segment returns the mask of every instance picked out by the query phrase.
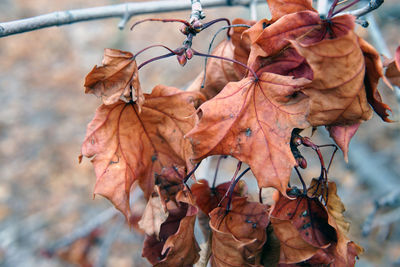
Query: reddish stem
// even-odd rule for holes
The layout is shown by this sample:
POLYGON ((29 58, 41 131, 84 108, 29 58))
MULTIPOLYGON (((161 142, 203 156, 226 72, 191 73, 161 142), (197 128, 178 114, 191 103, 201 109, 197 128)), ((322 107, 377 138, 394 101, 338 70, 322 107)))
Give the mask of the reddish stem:
POLYGON ((168 57, 176 55, 176 54, 172 52, 170 53, 169 53, 159 56, 152 58, 144 62, 138 66, 138 70, 139 70, 143 67, 149 63, 151 63, 151 62, 159 60, 159 59, 168 58, 168 57))
POLYGON ((224 60, 230 61, 234 63, 238 64, 250 71, 255 78, 257 82, 259 79, 256 73, 250 68, 246 65, 240 62, 233 59, 228 58, 224 57, 216 56, 217 55, 206 54, 200 53, 194 50, 193 49, 194 55, 206 57, 210 57, 219 59, 224 60))
POLYGON ((146 47, 135 54, 134 57, 136 57, 142 53, 148 50, 149 49, 157 47, 161 47, 164 48, 172 53, 178 54, 177 53, 177 52, 164 45, 160 44, 155 44, 157 45, 151 45, 147 47, 146 47))
POLYGON ((233 196, 234 189, 236 185, 239 181, 250 169, 250 167, 249 167, 241 173, 234 182, 230 188, 228 199, 227 207, 226 208, 226 212, 229 212, 233 196))
POLYGON ((356 0, 347 5, 343 7, 337 11, 332 14, 332 17, 348 8, 349 8, 354 5, 358 3, 360 0, 356 0))

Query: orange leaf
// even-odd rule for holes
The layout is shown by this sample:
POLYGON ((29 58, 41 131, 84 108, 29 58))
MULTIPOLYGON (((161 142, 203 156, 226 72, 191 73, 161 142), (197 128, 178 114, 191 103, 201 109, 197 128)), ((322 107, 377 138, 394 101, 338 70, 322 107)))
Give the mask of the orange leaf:
POLYGON ((184 92, 174 88, 159 85, 153 89, 152 95, 145 95, 146 100, 142 107, 142 112, 139 114, 137 105, 120 101, 111 105, 102 105, 97 109, 95 117, 88 126, 86 137, 82 146, 82 152, 81 156, 92 157, 92 162, 94 166, 97 178, 94 193, 99 194, 107 198, 122 212, 129 218, 130 216, 129 196, 133 183, 138 181, 147 199, 150 195, 154 186, 154 173, 160 173, 164 167, 177 166, 186 166, 192 168, 189 158, 192 154, 191 144, 183 139, 184 134, 193 127, 195 118, 192 116, 194 111, 193 102, 202 98, 197 92, 184 92))
POLYGON ((245 197, 241 198, 236 197, 232 201, 232 208, 228 213, 224 207, 219 207, 213 210, 210 214, 210 226, 213 232, 212 239, 212 266, 253 266, 259 264, 259 255, 266 240, 266 228, 269 222, 268 215, 269 206, 254 202, 248 202, 245 197))
POLYGON ((199 254, 198 253, 200 249, 195 239, 194 232, 194 227, 197 211, 198 211, 189 192, 185 191, 180 191, 176 196, 177 201, 180 203, 179 207, 169 210, 169 215, 166 221, 161 225, 159 239, 154 235, 146 236, 144 243, 142 255, 148 259, 153 265, 158 267, 181 266, 193 265, 199 258, 199 254))
POLYGON ((357 123, 370 118, 372 114, 371 109, 367 102, 364 83, 365 69, 365 63, 362 52, 358 44, 358 38, 351 30, 347 34, 335 39, 327 39, 314 44, 306 45, 298 41, 292 41, 292 44, 301 55, 305 57, 313 72, 314 77, 312 83, 306 86, 302 92, 310 98, 310 112, 308 116, 308 121, 314 126, 334 124, 340 124, 347 125, 357 123))
POLYGON ((300 233, 292 223, 291 221, 287 220, 282 220, 271 217, 271 223, 275 234, 280 241, 280 263, 295 263, 303 261, 308 259, 312 257, 317 252, 319 248, 311 245, 305 241, 302 237, 300 233))
POLYGON ((394 60, 391 61, 387 67, 385 74, 385 75, 393 85, 398 86, 400 86, 400 45, 396 50, 395 56, 394 60))
POLYGON ((271 21, 273 22, 288 14, 294 13, 307 10, 317 12, 312 6, 312 0, 268 0, 267 2, 271 13, 272 17, 271 21))
POLYGON ((295 198, 297 199, 289 199, 280 195, 276 201, 271 214, 271 218, 290 221, 297 230, 304 241, 305 241, 314 247, 321 248, 329 246, 332 242, 336 242, 337 239, 335 230, 332 226, 328 224, 328 214, 325 208, 317 198, 311 198, 306 195, 300 195, 295 198))
POLYGON ((327 127, 328 130, 331 138, 332 138, 342 151, 344 156, 345 161, 348 162, 348 154, 349 144, 352 137, 354 136, 360 125, 360 123, 355 123, 357 124, 349 125, 343 125, 331 126, 327 127))
MULTIPOLYGON (((373 108, 376 113, 386 122, 392 122, 388 117, 389 116, 388 111, 392 111, 390 107, 383 102, 378 90, 378 83, 380 78, 383 77, 383 69, 381 59, 379 53, 371 45, 361 38, 359 38, 359 43, 363 53, 365 60, 366 67, 365 84, 367 94, 367 98, 369 103, 373 108)), ((400 78, 400 71, 398 75, 400 78)))
POLYGON ((102 64, 104 65, 99 67, 95 66, 92 70, 86 77, 84 87, 85 85, 85 93, 91 93, 102 98, 105 105, 110 105, 119 101, 122 95, 127 101, 131 100, 131 91, 134 90, 134 95, 135 99, 133 99, 138 105, 140 109, 144 101, 144 97, 140 85, 138 77, 138 72, 136 62, 132 54, 129 52, 113 49, 105 49, 102 64))
POLYGON ((305 84, 310 83, 306 78, 296 79, 269 73, 263 73, 257 82, 252 78, 243 79, 239 82, 229 83, 217 96, 201 105, 198 112, 200 120, 193 129, 186 136, 194 146, 195 156, 197 160, 204 158, 210 155, 230 155, 250 165, 252 171, 257 179, 259 187, 274 187, 286 194, 287 185, 292 168, 296 163, 289 146, 292 130, 296 128, 305 128, 309 125, 306 121, 307 101, 298 93, 305 84))

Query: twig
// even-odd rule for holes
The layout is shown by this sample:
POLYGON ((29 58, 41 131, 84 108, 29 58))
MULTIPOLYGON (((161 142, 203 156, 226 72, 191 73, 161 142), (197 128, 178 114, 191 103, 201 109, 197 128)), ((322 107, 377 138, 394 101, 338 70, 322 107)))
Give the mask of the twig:
POLYGON ((384 0, 370 0, 367 5, 359 9, 348 12, 348 14, 354 15, 357 19, 358 18, 365 15, 378 8, 383 4, 384 0))
POLYGON ((122 228, 125 222, 125 219, 121 216, 116 220, 118 221, 114 222, 110 229, 108 231, 100 247, 99 253, 99 257, 95 265, 95 267, 105 267, 106 265, 110 250, 114 242, 122 228))
POLYGON ((49 247, 46 250, 50 255, 59 249, 68 246, 78 239, 87 236, 90 232, 115 216, 119 212, 114 208, 109 208, 104 211, 89 221, 69 235, 63 237, 54 243, 49 247))
MULTIPOLYGON (((169 1, 161 1, 141 2, 104 6, 98 7, 55 12, 47 14, 29 18, 7 22, 0 23, 0 37, 12 35, 44 28, 48 27, 59 26, 85 21, 96 20, 117 17, 122 18, 122 20, 118 26, 122 29, 132 16, 142 14, 159 13, 192 9, 192 5, 187 1, 169 1)), ((201 7, 219 7, 228 5, 226 0, 203 0, 201 7)), ((248 6, 252 0, 232 0, 230 5, 237 5, 248 6)), ((257 0, 257 3, 263 3, 265 0, 257 0)))
POLYGON ((192 10, 189 22, 191 24, 193 24, 196 20, 199 21, 205 18, 205 15, 202 9, 202 6, 200 0, 191 0, 191 8, 192 10))

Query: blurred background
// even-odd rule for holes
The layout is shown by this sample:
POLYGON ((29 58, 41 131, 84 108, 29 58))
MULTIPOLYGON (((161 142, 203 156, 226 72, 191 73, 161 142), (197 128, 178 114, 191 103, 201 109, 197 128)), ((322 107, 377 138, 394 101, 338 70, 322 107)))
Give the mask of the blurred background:
MULTIPOLYGON (((128 28, 134 21, 150 17, 188 19, 190 11, 134 16, 123 31, 117 28, 119 18, 86 22, 56 27, 0 38, 0 102, 2 106, 0 119, 0 266, 70 266, 76 264, 83 266, 150 266, 146 260, 141 258, 141 244, 144 236, 125 226, 124 220, 105 199, 91 195, 96 178, 90 161, 86 159, 78 165, 81 143, 84 138, 87 125, 101 101, 92 95, 85 95, 83 85, 85 76, 96 64, 100 66, 104 48, 113 48, 136 52, 149 45, 162 43, 172 48, 178 48, 184 39, 177 24, 148 23, 137 26, 132 33, 128 28)), ((351 238, 367 249, 356 266, 400 266, 400 140, 398 123, 383 123, 376 115, 361 126, 350 147, 349 164, 345 164, 341 152, 337 153, 330 174, 331 179, 337 181, 339 194, 347 208, 346 214, 351 224, 351 238), (375 207, 379 207, 375 215, 370 216, 375 207)), ((129 1, 111 0, 83 1, 74 0, 0 0, 0 21, 4 22, 57 11, 123 3, 129 1)), ((186 88, 203 68, 203 59, 193 59, 182 69, 174 57, 145 66, 140 72, 140 79, 143 89, 148 92, 158 83, 181 88, 186 88)), ((377 47, 380 52, 393 54, 400 41, 400 4, 395 0, 388 0, 374 14, 378 28, 371 30, 357 27, 358 34, 377 47)), ((250 19, 250 10, 244 7, 205 8, 207 20, 223 17, 231 19, 238 17, 250 19)), ((382 84, 380 90, 384 100, 393 108, 393 120, 399 121, 399 102, 394 93, 382 84)), ((200 51, 206 51, 213 35, 222 24, 201 33, 201 38, 195 38, 194 47, 200 51)), ((218 182, 230 179, 237 162, 231 158, 222 161, 218 182)), ((206 160, 197 173, 197 178, 212 178, 216 162, 216 156, 206 160)), ((318 161, 309 160, 309 169, 303 174, 307 181, 319 174, 318 161)), ((142 62, 165 51, 154 49, 140 55, 137 61, 142 62)), ((313 138, 316 144, 332 143, 327 134, 317 133, 313 138)), ((257 5, 257 19, 268 16, 267 6, 257 5)), ((137 191, 135 208, 138 215, 145 205, 137 191)), ((257 193, 255 180, 250 176, 246 178, 251 192, 257 193)), ((313 153, 306 151, 307 159, 316 157, 313 153)), ((267 199, 270 194, 266 189, 263 196, 267 199)), ((331 153, 328 148, 324 154, 329 158, 331 153)))

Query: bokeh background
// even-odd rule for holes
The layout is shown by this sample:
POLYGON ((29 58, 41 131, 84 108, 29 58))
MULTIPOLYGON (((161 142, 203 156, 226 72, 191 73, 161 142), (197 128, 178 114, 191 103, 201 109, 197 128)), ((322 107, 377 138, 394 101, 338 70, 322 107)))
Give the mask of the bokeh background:
MULTIPOLYGON (((87 124, 92 118, 100 100, 91 95, 85 95, 83 85, 85 76, 96 64, 100 65, 104 48, 115 48, 135 52, 148 45, 161 43, 176 49, 185 38, 179 32, 177 24, 148 23, 140 25, 132 32, 127 28, 121 31, 116 27, 120 19, 107 19, 44 29, 0 39, 0 266, 70 266, 75 263, 84 266, 150 266, 141 256, 141 244, 143 236, 126 226, 122 217, 112 208, 110 203, 100 197, 93 198, 92 192, 95 176, 89 159, 78 165, 81 142, 84 138, 87 124)), ((362 125, 350 147, 349 165, 344 163, 341 153, 337 153, 329 176, 338 183, 338 192, 347 208, 346 215, 352 224, 351 237, 366 249, 356 266, 400 266, 400 140, 398 123, 386 124, 375 115, 372 120, 362 125), (375 203, 385 204, 374 217, 368 216, 374 208, 375 203), (369 225, 371 229, 369 236, 362 236, 362 229, 366 230, 369 225), (367 217, 371 223, 364 224, 367 217)), ((123 3, 128 1, 113 0, 81 1, 77 0, 0 0, 0 21, 4 22, 43 14, 55 11, 123 3)), ((193 59, 183 69, 172 57, 144 67, 140 72, 141 87, 149 92, 155 85, 160 83, 181 88, 186 88, 203 68, 203 59, 193 59)), ((359 34, 381 49, 385 43, 392 54, 400 43, 400 4, 395 0, 387 0, 381 8, 374 13, 379 30, 383 37, 377 41, 367 29, 357 28, 359 34)), ((250 18, 249 9, 244 7, 224 7, 205 10, 208 20, 221 17, 232 19, 237 17, 250 18)), ((399 121, 399 102, 394 93, 382 84, 381 90, 384 100, 393 108, 393 119, 399 121)), ((210 40, 219 26, 215 26, 194 40, 194 47, 200 51, 206 51, 210 40)), ((133 17, 128 25, 137 20, 150 17, 187 19, 190 12, 186 11, 133 17)), ((237 163, 232 159, 223 160, 218 182, 229 179, 237 163)), ((217 161, 214 157, 205 162, 197 173, 197 178, 211 178, 217 161)), ((306 151, 310 168, 303 174, 307 181, 318 175, 318 166, 313 153, 306 151)), ((165 52, 154 48, 138 57, 139 62, 165 52)), ((332 143, 326 135, 318 133, 312 139, 319 144, 332 143)), ((256 13, 259 19, 268 16, 267 5, 259 5, 256 13)), ((144 206, 139 192, 135 193, 137 215, 144 206)), ((249 175, 247 179, 251 193, 256 192, 254 179, 249 175)), ((267 199, 270 194, 267 189, 263 196, 267 199)), ((328 149, 324 156, 331 156, 328 149)))

